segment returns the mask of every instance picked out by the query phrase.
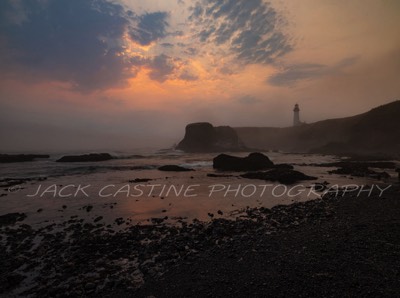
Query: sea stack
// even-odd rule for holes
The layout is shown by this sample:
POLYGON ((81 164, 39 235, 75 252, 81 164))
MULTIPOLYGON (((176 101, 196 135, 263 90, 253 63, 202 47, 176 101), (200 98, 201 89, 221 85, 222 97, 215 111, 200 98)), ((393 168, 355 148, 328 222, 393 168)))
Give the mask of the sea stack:
POLYGON ((177 145, 176 149, 188 152, 196 153, 209 152, 238 151, 245 150, 245 147, 240 140, 235 130, 228 126, 215 127, 211 124, 206 122, 196 123, 188 124, 186 127, 185 135, 182 141, 177 145))

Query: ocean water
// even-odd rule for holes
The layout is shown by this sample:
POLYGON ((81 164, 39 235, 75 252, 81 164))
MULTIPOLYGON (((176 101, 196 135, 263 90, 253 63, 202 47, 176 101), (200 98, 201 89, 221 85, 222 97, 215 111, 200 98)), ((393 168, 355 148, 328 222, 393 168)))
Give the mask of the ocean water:
MULTIPOLYGON (((318 180, 300 182, 296 185, 288 186, 263 181, 239 178, 240 173, 218 173, 212 167, 212 159, 218 154, 189 154, 172 150, 133 150, 129 152, 109 152, 117 159, 101 162, 62 163, 54 162, 65 153, 52 154, 50 158, 31 162, 20 163, 0 164, 0 179, 2 187, 0 201, 0 214, 15 212, 23 212, 28 216, 24 222, 37 226, 64 221, 76 217, 92 223, 95 220, 118 227, 117 218, 124 218, 125 224, 150 224, 154 218, 162 218, 167 222, 176 223, 182 220, 189 221, 195 219, 206 221, 216 218, 226 218, 233 219, 241 216, 246 208, 261 207, 270 208, 277 205, 316 199, 321 196, 311 188, 314 183, 327 181, 331 185, 371 185, 377 181, 367 178, 352 178, 327 174, 332 168, 312 166, 316 164, 336 161, 338 157, 317 155, 289 154, 274 152, 263 152, 275 163, 286 163, 294 165, 295 169, 308 175, 318 177, 318 180), (164 172, 157 170, 160 165, 176 164, 194 170, 189 172, 164 172), (10 178, 16 179, 27 178, 31 180, 7 188, 5 180, 10 178), (208 177, 207 174, 216 174, 233 175, 226 177, 208 177), (135 179, 150 179, 147 181, 135 182, 135 179)), ((231 153, 238 156, 245 156, 249 153, 231 153)))

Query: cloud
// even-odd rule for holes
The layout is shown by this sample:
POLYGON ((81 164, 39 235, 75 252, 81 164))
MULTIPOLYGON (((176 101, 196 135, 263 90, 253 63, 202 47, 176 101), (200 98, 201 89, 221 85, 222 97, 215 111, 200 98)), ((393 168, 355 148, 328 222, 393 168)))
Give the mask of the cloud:
POLYGON ((173 48, 174 46, 174 44, 170 43, 161 43, 160 45, 165 48, 173 48))
POLYGON ((286 67, 283 71, 276 73, 278 74, 273 75, 268 79, 268 83, 269 83, 275 86, 290 86, 295 85, 298 81, 310 79, 319 77, 326 74, 329 70, 326 65, 318 64, 296 64, 298 65, 293 65, 286 67))
POLYGON ((195 81, 199 79, 198 75, 193 72, 193 71, 187 69, 183 71, 178 78, 185 81, 195 81))
POLYGON ((201 43, 210 43, 219 47, 226 46, 230 54, 233 54, 236 59, 245 64, 259 63, 266 64, 272 63, 275 59, 287 53, 293 49, 288 38, 280 29, 282 21, 280 17, 273 7, 268 3, 258 0, 202 0, 197 2, 191 8, 191 14, 188 19, 197 26, 197 30, 196 35, 201 43))
POLYGON ((193 47, 189 47, 185 49, 184 52, 186 55, 191 56, 195 56, 198 52, 199 51, 195 48, 193 47))
POLYGON ((118 87, 124 87, 127 83, 127 79, 134 77, 142 67, 147 66, 153 68, 151 78, 161 81, 165 73, 169 71, 166 65, 158 62, 160 58, 149 56, 145 59, 126 53, 127 39, 127 32, 138 44, 145 45, 163 38, 167 35, 168 13, 164 12, 147 13, 143 15, 139 15, 114 2, 103 0, 90 0, 86 1, 76 0, 61 1, 53 0, 32 0, 22 1, 2 0, 0 4, 0 66, 2 70, 1 76, 29 82, 43 81, 47 80, 68 83, 73 89, 84 93, 118 87), (157 66, 161 67, 158 71, 157 66))
POLYGON ((293 86, 302 81, 316 79, 329 75, 334 75, 340 73, 343 69, 352 65, 358 61, 359 57, 357 56, 353 56, 340 61, 336 64, 330 67, 326 65, 320 64, 313 64, 309 63, 303 64, 298 64, 286 66, 283 70, 275 74, 268 78, 267 82, 275 86, 293 86))
POLYGON ((166 55, 162 54, 162 55, 157 56, 151 61, 149 65, 151 69, 149 76, 151 79, 157 81, 161 83, 167 80, 173 73, 175 69, 175 66, 174 59, 166 55))
POLYGON ((147 13, 141 16, 139 16, 137 25, 131 29, 130 35, 134 41, 138 42, 141 45, 145 46, 149 45, 153 42, 168 36, 167 29, 169 25, 167 21, 168 16, 169 16, 167 12, 155 12, 153 13, 147 13))

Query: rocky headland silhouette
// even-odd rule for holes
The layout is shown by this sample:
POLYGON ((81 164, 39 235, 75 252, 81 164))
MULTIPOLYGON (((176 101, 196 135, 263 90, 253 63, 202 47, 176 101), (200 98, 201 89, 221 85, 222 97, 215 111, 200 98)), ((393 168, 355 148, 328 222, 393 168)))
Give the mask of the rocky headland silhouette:
POLYGON ((278 150, 286 152, 330 154, 339 155, 364 156, 369 155, 385 157, 398 157, 400 150, 400 102, 399 100, 377 107, 365 113, 350 117, 324 120, 313 123, 281 128, 275 127, 231 127, 227 126, 215 127, 208 123, 194 123, 187 125, 184 139, 180 142, 176 148, 187 152, 213 152, 236 151, 245 151, 251 147, 251 151, 260 150, 278 150))

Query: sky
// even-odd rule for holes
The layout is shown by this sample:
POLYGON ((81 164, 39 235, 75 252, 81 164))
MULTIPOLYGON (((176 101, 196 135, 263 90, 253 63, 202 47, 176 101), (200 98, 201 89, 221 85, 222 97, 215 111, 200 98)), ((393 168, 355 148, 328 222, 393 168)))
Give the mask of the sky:
POLYGON ((284 127, 292 125, 293 105, 299 103, 301 120, 310 123, 324 119, 351 116, 400 98, 400 0, 310 0, 294 1, 272 0, 87 0, 2 0, 0 4, 0 132, 2 152, 22 151, 26 152, 60 150, 125 150, 150 147, 169 147, 183 138, 186 123, 207 121, 215 125, 284 127))

